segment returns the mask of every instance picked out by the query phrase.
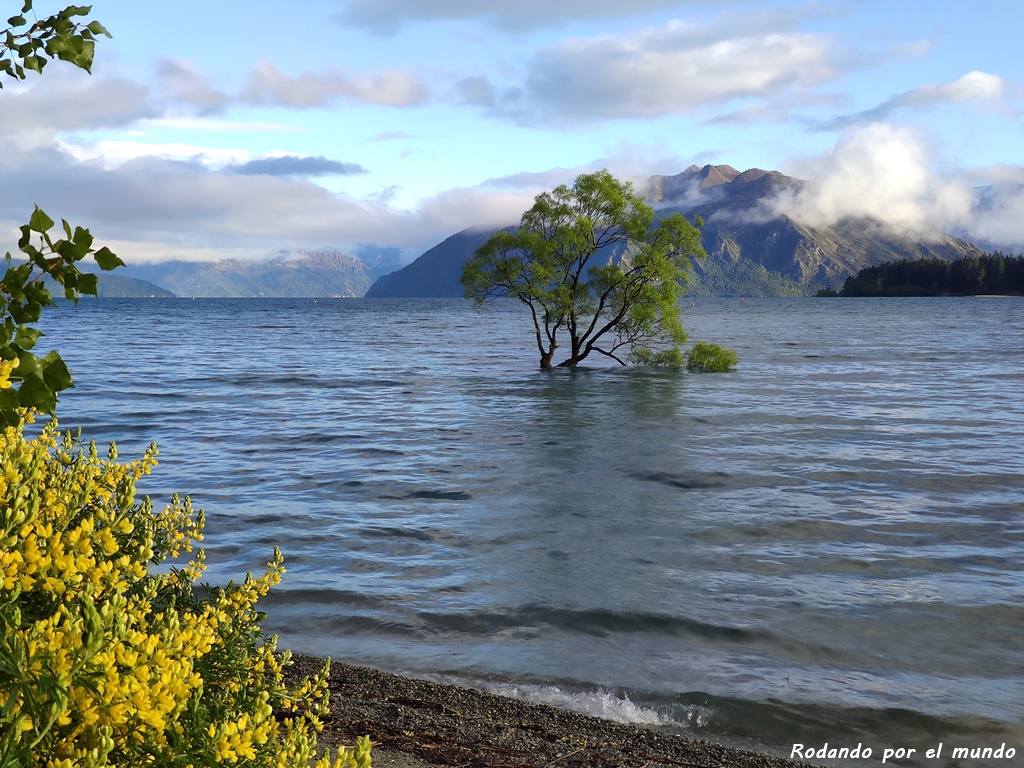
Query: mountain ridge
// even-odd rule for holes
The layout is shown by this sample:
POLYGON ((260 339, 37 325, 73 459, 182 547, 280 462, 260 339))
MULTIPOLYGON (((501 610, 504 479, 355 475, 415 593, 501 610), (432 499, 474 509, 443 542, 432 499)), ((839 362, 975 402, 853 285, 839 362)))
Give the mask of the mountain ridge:
POLYGON ((361 260, 334 250, 305 252, 297 256, 287 255, 259 261, 225 260, 214 262, 194 262, 174 261, 127 266, 124 270, 126 275, 147 280, 180 296, 202 298, 218 297, 231 298, 261 297, 272 298, 350 298, 363 296, 374 281, 369 267, 361 260))
MULTIPOLYGON (((868 219, 846 219, 830 227, 815 227, 798 223, 787 215, 775 213, 772 204, 782 194, 800 190, 805 182, 773 170, 753 168, 741 172, 730 165, 691 166, 678 174, 652 176, 640 193, 655 206, 657 218, 679 212, 691 220, 699 215, 704 221, 701 239, 709 258, 696 261, 688 294, 695 296, 732 295, 813 295, 818 289, 834 287, 863 267, 905 258, 940 258, 947 261, 985 253, 973 244, 944 233, 930 242, 886 231, 881 223, 868 219)), ((462 230, 428 251, 407 266, 377 280, 366 293, 367 297, 464 296, 460 279, 462 266, 494 230, 462 230)))
MULTIPOLYGON (((799 193, 805 182, 773 170, 707 164, 701 167, 693 165, 674 175, 652 175, 638 190, 654 206, 657 218, 678 212, 690 219, 703 218, 702 241, 709 258, 697 260, 688 290, 689 295, 801 296, 814 294, 818 289, 836 287, 864 267, 904 259, 939 258, 947 261, 986 253, 975 245, 946 233, 927 241, 885 230, 881 223, 868 219, 847 219, 828 227, 813 227, 778 212, 778 199, 799 193)), ((148 281, 144 284, 106 283, 107 295, 157 295, 161 290, 184 297, 280 297, 303 298, 354 297, 462 297, 461 274, 465 262, 499 227, 469 227, 444 239, 410 263, 400 267, 399 249, 366 245, 356 247, 354 256, 332 249, 280 254, 270 259, 209 262, 173 261, 133 265, 118 270, 118 277, 148 281)), ((621 252, 610 252, 603 257, 620 258, 621 252)))

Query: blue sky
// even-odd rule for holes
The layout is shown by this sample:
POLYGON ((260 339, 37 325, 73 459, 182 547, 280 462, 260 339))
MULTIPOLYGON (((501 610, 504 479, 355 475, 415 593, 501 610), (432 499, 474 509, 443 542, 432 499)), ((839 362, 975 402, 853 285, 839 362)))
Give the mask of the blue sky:
MULTIPOLYGON (((59 62, 24 84, 7 81, 0 97, 0 231, 11 248, 33 205, 86 227, 128 261, 265 257, 284 251, 331 248, 352 252, 399 247, 408 260, 465 226, 513 223, 539 192, 602 166, 640 186, 652 174, 670 175, 706 163, 779 170, 811 182, 801 196, 777 201, 778 210, 815 225, 849 215, 873 214, 895 228, 924 234, 956 230, 997 243, 1024 244, 1024 59, 1018 54, 1024 7, 1018 0, 980 0, 968 6, 945 0, 838 0, 815 2, 720 0, 321 0, 146 3, 135 0, 95 0, 92 13, 114 36, 99 42, 92 77, 59 62), (996 196, 980 211, 975 186, 993 184, 996 196)), ((40 18, 64 6, 40 0, 34 7, 40 18)), ((5 0, 13 16, 21 2, 5 0)))

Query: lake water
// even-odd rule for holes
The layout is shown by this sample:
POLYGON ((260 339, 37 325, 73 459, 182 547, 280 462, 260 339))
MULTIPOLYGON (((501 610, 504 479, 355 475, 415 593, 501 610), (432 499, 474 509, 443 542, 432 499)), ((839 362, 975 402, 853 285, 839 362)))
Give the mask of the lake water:
POLYGON ((788 753, 792 743, 871 746, 878 761, 883 748, 983 747, 1024 750, 1024 298, 946 299, 700 299, 684 313, 693 340, 718 341, 739 351, 739 370, 712 376, 604 365, 573 371, 539 372, 525 315, 513 304, 484 310, 456 300, 88 300, 44 315, 42 349, 59 348, 79 387, 61 398, 61 422, 100 442, 116 440, 125 459, 158 442, 161 464, 142 490, 159 503, 180 491, 207 511, 208 580, 219 583, 262 568, 277 544, 283 549, 289 573, 263 606, 284 647, 530 698, 788 753))

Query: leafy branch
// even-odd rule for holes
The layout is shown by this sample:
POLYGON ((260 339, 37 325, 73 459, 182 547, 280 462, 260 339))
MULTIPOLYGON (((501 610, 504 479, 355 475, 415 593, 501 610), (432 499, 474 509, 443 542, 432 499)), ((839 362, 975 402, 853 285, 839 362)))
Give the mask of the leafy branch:
MULTIPOLYGON (((76 21, 76 17, 88 16, 92 6, 69 6, 53 16, 30 22, 25 15, 32 12, 33 0, 25 0, 20 14, 7 19, 8 27, 0 35, 0 72, 19 80, 26 79, 28 71, 42 72, 49 59, 63 60, 90 73, 94 57, 95 41, 98 35, 111 36, 99 21, 93 21, 83 24, 76 21)), ((4 85, 0 79, 0 90, 4 85)))
POLYGON ((18 423, 20 408, 32 408, 54 415, 57 393, 73 386, 69 370, 55 350, 39 358, 31 351, 43 333, 30 326, 38 321, 43 307, 55 305, 46 278, 62 287, 64 298, 76 302, 81 294, 97 296, 97 275, 80 271, 77 264, 91 254, 102 270, 111 270, 125 263, 106 247, 93 250, 93 238, 89 230, 62 222, 65 239, 55 239, 49 232, 56 224, 37 206, 28 224, 22 226, 18 247, 28 260, 16 263, 10 252, 6 253, 7 269, 0 283, 0 360, 7 361, 11 369, 9 381, 16 386, 0 390, 0 425, 9 426, 18 423), (32 243, 35 234, 38 244, 32 243))
MULTIPOLYGON (((16 261, 9 251, 6 255, 7 268, 0 285, 0 427, 19 424, 22 409, 32 409, 54 415, 58 393, 73 386, 72 376, 56 350, 39 357, 32 351, 43 333, 31 326, 38 321, 43 307, 55 305, 49 287, 55 284, 61 287, 65 299, 77 302, 80 295, 98 295, 97 275, 78 270, 78 264, 90 254, 102 270, 110 270, 123 265, 122 261, 106 247, 93 250, 93 238, 89 230, 62 222, 64 238, 49 234, 56 224, 37 205, 28 224, 22 227, 18 247, 24 256, 16 261)), ((8 27, 0 33, 0 73, 16 80, 25 80, 29 72, 41 73, 49 60, 59 59, 91 73, 96 36, 110 34, 98 21, 81 23, 76 19, 90 14, 91 6, 70 6, 47 18, 30 21, 25 16, 32 13, 32 0, 24 0, 21 13, 7 20, 8 27)))

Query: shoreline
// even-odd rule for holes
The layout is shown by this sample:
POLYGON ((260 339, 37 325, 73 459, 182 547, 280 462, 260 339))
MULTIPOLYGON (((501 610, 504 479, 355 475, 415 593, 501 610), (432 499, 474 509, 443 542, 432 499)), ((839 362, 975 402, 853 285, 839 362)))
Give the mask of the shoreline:
MULTIPOLYGON (((332 661, 329 682, 331 713, 325 720, 320 746, 351 745, 357 736, 368 734, 373 742, 373 764, 382 768, 425 768, 444 766, 507 768, 556 765, 560 768, 720 768, 793 768, 807 764, 740 748, 724 746, 701 739, 664 732, 656 728, 613 721, 468 688, 401 676, 370 668, 332 661)), ((285 675, 290 679, 317 673, 325 660, 295 653, 285 675)))

